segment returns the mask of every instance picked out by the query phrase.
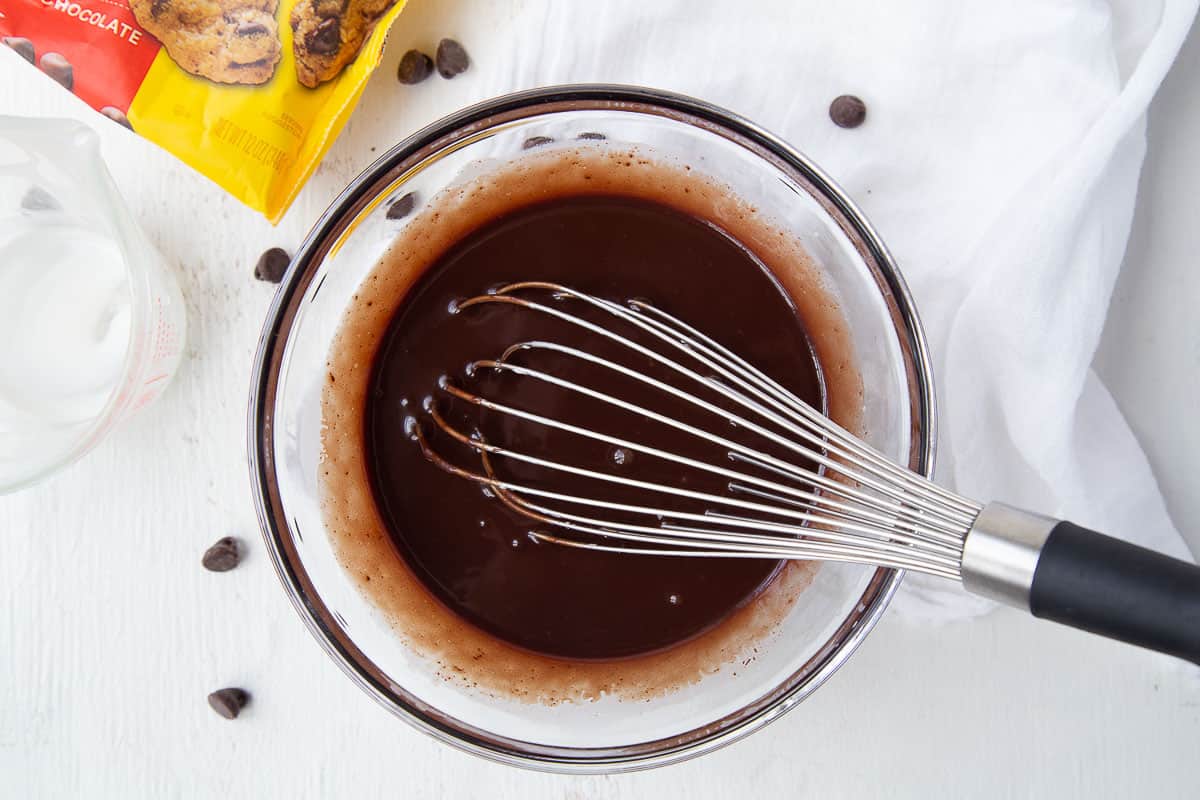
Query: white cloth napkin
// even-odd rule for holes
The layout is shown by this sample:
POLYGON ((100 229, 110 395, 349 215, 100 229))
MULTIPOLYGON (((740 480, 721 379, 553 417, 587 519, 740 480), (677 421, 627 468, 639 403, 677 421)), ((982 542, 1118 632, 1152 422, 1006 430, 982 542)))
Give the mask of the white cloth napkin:
MULTIPOLYGON (((783 136, 819 163, 856 199, 891 247, 914 293, 932 347, 942 425, 938 478, 945 484, 981 501, 997 499, 1072 520, 1182 557, 1188 552, 1168 516, 1145 457, 1106 389, 1090 368, 1128 235, 1145 143, 1145 111, 1195 17, 1197 0, 971 0, 726 2, 606 0, 599 2, 516 3, 510 24, 474 77, 480 97, 538 85, 583 81, 635 83, 684 92, 726 106, 783 136), (831 99, 845 92, 863 97, 869 109, 866 124, 850 131, 833 127, 826 114, 831 99)), ((910 615, 929 620, 951 619, 991 608, 948 582, 911 575, 896 605, 910 615)))

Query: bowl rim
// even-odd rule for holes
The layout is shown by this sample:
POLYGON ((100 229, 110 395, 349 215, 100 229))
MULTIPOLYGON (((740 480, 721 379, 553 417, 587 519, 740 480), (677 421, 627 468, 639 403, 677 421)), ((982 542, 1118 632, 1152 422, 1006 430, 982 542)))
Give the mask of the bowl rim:
POLYGON ((813 197, 835 211, 834 220, 850 226, 868 264, 876 266, 906 358, 914 436, 910 446, 910 468, 929 478, 932 474, 938 434, 932 368, 925 336, 911 295, 897 265, 872 225, 838 185, 808 158, 781 139, 739 115, 705 101, 667 91, 615 84, 574 84, 523 90, 480 102, 437 120, 391 147, 359 175, 328 205, 296 252, 268 310, 253 362, 247 422, 248 463, 257 517, 274 568, 301 620, 324 650, 355 683, 388 710, 421 731, 456 748, 504 764, 543 771, 575 774, 628 772, 680 762, 713 751, 757 731, 800 703, 821 685, 850 657, 879 619, 903 579, 903 571, 878 567, 864 595, 874 589, 874 596, 856 616, 848 616, 830 642, 842 637, 840 646, 825 648, 811 660, 821 662, 807 678, 789 687, 753 713, 725 727, 721 720, 669 739, 613 748, 555 748, 499 737, 481 738, 455 727, 419 699, 396 698, 394 691, 363 671, 315 611, 289 556, 281 528, 288 527, 273 475, 274 404, 282 360, 297 301, 311 281, 301 280, 317 266, 340 231, 338 224, 357 215, 380 179, 446 137, 470 131, 498 115, 523 112, 521 119, 555 110, 551 106, 572 104, 637 111, 639 107, 653 108, 678 121, 715 128, 756 146, 817 190, 813 197), (543 753, 531 756, 532 746, 543 753))

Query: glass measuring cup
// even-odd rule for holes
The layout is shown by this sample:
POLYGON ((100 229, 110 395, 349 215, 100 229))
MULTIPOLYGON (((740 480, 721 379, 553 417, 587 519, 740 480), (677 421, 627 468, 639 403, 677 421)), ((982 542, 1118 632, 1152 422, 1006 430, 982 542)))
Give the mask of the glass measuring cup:
POLYGON ((90 450, 119 422, 160 395, 177 368, 184 344, 185 314, 178 283, 128 213, 100 157, 97 134, 77 121, 0 116, 0 493, 12 492, 41 480, 90 450))

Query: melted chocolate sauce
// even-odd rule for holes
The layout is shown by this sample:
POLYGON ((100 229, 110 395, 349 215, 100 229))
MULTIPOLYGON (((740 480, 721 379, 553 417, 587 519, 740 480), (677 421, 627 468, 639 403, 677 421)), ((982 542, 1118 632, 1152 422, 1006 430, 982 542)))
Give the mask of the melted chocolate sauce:
MULTIPOLYGON (((453 612, 496 637, 535 653, 567 659, 614 659, 663 650, 705 632, 752 598, 778 571, 778 561, 634 556, 576 550, 530 540, 529 530, 551 530, 507 508, 472 482, 450 475, 425 459, 404 429, 406 416, 417 416, 437 451, 461 466, 481 472, 479 456, 440 432, 420 409, 426 396, 465 434, 478 430, 487 441, 580 466, 699 491, 724 492, 726 480, 657 459, 475 408, 436 390, 442 376, 489 398, 713 463, 724 462, 725 450, 648 420, 536 381, 482 371, 471 377, 463 373, 468 361, 499 357, 509 344, 542 338, 619 360, 675 385, 680 379, 587 332, 547 316, 506 306, 477 307, 453 313, 451 304, 512 280, 549 280, 617 301, 639 296, 710 334, 818 408, 823 402, 821 378, 806 333, 790 299, 755 256, 719 228, 658 203, 636 197, 592 195, 562 198, 508 212, 463 238, 428 269, 399 308, 375 357, 364 421, 372 490, 395 546, 418 578, 453 612)), ((602 389, 706 429, 720 429, 722 421, 593 366, 552 353, 532 353, 519 362, 602 389)), ((548 488, 644 505, 650 499, 674 510, 687 502, 551 473, 545 468, 499 458, 493 466, 502 477, 548 488)))

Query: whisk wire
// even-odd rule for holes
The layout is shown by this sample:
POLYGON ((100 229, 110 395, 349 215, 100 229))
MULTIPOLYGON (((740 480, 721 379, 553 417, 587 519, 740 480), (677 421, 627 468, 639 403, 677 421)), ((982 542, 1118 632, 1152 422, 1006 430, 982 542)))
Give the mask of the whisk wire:
MULTIPOLYGON (((978 513, 979 507, 896 465, 830 419, 796 397, 779 384, 730 350, 700 331, 647 302, 635 299, 629 301, 630 310, 612 301, 598 298, 558 284, 543 282, 521 282, 511 284, 462 304, 462 308, 480 302, 516 302, 597 333, 705 385, 715 385, 694 372, 629 339, 576 316, 513 296, 516 291, 535 289, 550 291, 555 298, 573 298, 602 310, 650 334, 660 341, 690 356, 728 379, 749 383, 768 395, 769 402, 798 421, 805 421, 816 426, 824 438, 816 437, 804 428, 787 427, 790 432, 820 446, 830 446, 828 439, 834 440, 835 453, 857 464, 860 455, 873 466, 872 472, 885 474, 909 487, 914 494, 936 497, 952 507, 961 509, 969 521, 978 513)), ((744 396, 729 394, 725 395, 782 425, 778 418, 765 412, 759 403, 744 396)))
MULTIPOLYGON (((576 349, 547 342, 524 342, 507 349, 506 356, 521 351, 544 349, 575 357, 634 379, 733 423, 740 428, 759 434, 773 442, 787 447, 826 468, 912 505, 913 510, 900 503, 893 503, 888 510, 902 516, 920 514, 922 519, 942 525, 952 535, 970 521, 947 513, 923 498, 912 498, 901 489, 893 489, 846 467, 838 461, 803 445, 791 441, 753 422, 673 386, 641 374, 624 366, 576 349)), ((757 452, 746 446, 638 405, 542 371, 502 361, 479 360, 468 366, 468 373, 482 368, 511 373, 539 380, 642 416, 695 437, 714 442, 746 457, 746 461, 808 484, 815 484, 830 492, 864 501, 880 502, 875 498, 805 467, 757 452)), ((504 413, 519 415, 527 413, 483 399, 444 383, 441 388, 459 398, 504 413)), ((574 426, 566 427, 550 419, 539 417, 538 422, 596 439, 595 432, 574 426)))
MULTIPOLYGON (((968 526, 979 511, 979 507, 894 464, 724 347, 685 323, 642 301, 630 300, 630 305, 639 310, 653 309, 658 319, 651 319, 610 301, 594 297, 557 284, 537 282, 525 282, 507 285, 493 293, 472 298, 459 304, 459 310, 489 302, 509 303, 549 315, 597 334, 650 359, 697 383, 716 390, 727 398, 757 413, 788 431, 881 479, 872 481, 859 473, 851 474, 843 466, 832 467, 858 482, 916 504, 922 499, 929 500, 922 506, 930 513, 953 515, 956 526, 968 526), (795 420, 815 426, 820 435, 782 419, 754 400, 698 373, 628 338, 568 312, 514 296, 513 292, 521 289, 541 289, 551 291, 555 297, 577 299, 626 321, 736 383, 745 382, 737 373, 747 374, 770 394, 785 397, 788 402, 776 405, 795 420), (716 358, 706 355, 705 348, 717 352, 716 358), (843 444, 831 444, 826 437, 830 437, 843 444), (664 320, 668 320, 680 330, 673 330, 664 320), (694 337, 696 341, 686 340, 685 335, 694 337)), ((533 343, 522 343, 508 348, 507 356, 533 343)), ((778 438, 786 446, 793 447, 796 443, 778 438)), ((633 378, 645 378, 638 373, 627 371, 633 378)))
MULTIPOLYGON (((481 461, 488 476, 476 476, 494 489, 497 498, 514 510, 530 518, 581 533, 635 543, 675 546, 664 550, 640 547, 635 551, 642 555, 824 559, 835 558, 841 553, 857 563, 884 565, 900 569, 917 568, 927 572, 953 578, 958 575, 958 559, 948 552, 939 557, 904 547, 867 548, 849 537, 818 529, 781 525, 765 525, 761 522, 707 511, 703 516, 662 509, 641 509, 633 506, 540 490, 527 490, 532 494, 565 500, 569 502, 652 514, 663 522, 661 530, 645 526, 614 526, 612 522, 568 514, 533 503, 516 496, 511 484, 497 479, 487 450, 481 452, 481 461), (700 521, 719 518, 735 524, 780 534, 804 535, 804 540, 684 526, 664 518, 668 515, 700 521), (685 534, 687 542, 680 543, 680 536, 663 536, 662 529, 685 534), (696 549, 699 543, 712 549, 696 549)), ((565 539, 541 532, 528 534, 535 541, 544 541, 612 552, 630 552, 628 547, 565 539)))
POLYGON ((435 452, 414 418, 408 420, 409 431, 427 457, 443 469, 486 486, 507 506, 531 519, 586 538, 576 538, 531 531, 534 540, 606 552, 630 552, 644 555, 811 558, 916 569, 948 577, 959 576, 963 540, 980 508, 899 467, 718 342, 643 300, 631 300, 626 306, 551 283, 523 281, 459 302, 456 312, 487 303, 506 304, 544 314, 593 333, 723 398, 746 413, 737 413, 675 385, 584 350, 547 341, 524 341, 506 348, 498 360, 481 359, 466 366, 469 378, 484 369, 535 380, 610 406, 723 448, 729 460, 777 477, 771 479, 608 434, 484 397, 443 378, 438 388, 447 395, 480 408, 725 478, 727 494, 694 490, 570 464, 486 441, 478 432, 470 435, 452 426, 429 397, 425 408, 439 429, 480 456, 486 475, 458 467, 435 452), (633 380, 805 459, 805 463, 795 463, 595 388, 514 361, 519 354, 548 351, 633 380), (703 513, 550 490, 497 476, 491 458, 510 459, 561 474, 699 503, 703 513), (547 291, 554 301, 576 300, 611 315, 678 352, 713 375, 704 374, 629 337, 562 308, 518 295, 521 291, 547 291))
MULTIPOLYGON (((434 408, 429 411, 438 427, 461 443, 486 454, 506 458, 575 476, 713 504, 725 505, 749 511, 786 517, 818 525, 836 523, 831 517, 808 511, 784 508, 744 500, 737 498, 641 480, 564 463, 489 443, 481 438, 470 436, 455 428, 434 408)), ((611 502, 583 496, 565 494, 501 480, 456 469, 459 474, 515 494, 528 494, 567 502, 659 517, 669 516, 700 520, 706 519, 703 515, 611 502)), ((896 529, 861 525, 847 526, 837 523, 842 527, 899 541, 920 541, 916 538, 896 529)), ((762 526, 773 524, 760 519, 731 517, 748 526, 762 526)), ((592 521, 614 530, 626 526, 622 523, 592 521)), ((566 519, 571 515, 542 507, 541 512, 548 515, 559 513, 566 519)), ((430 456, 436 455, 422 436, 422 446, 430 456)), ((789 533, 808 530, 791 525, 789 533)), ((644 453, 656 454, 653 448, 640 448, 644 453)), ((699 467, 704 462, 691 462, 699 467)))
POLYGON ((581 532, 638 542, 669 543, 658 528, 586 517, 529 502, 518 495, 529 495, 559 501, 663 519, 669 517, 697 522, 719 518, 707 513, 703 515, 661 508, 646 507, 551 491, 499 479, 492 472, 486 455, 505 457, 574 475, 670 495, 762 513, 779 514, 817 527, 803 527, 729 515, 718 517, 731 526, 805 537, 804 541, 736 532, 669 526, 672 531, 689 531, 688 541, 699 541, 715 549, 752 549, 764 557, 786 551, 793 557, 818 557, 812 546, 817 540, 853 548, 867 535, 878 540, 871 545, 910 566, 923 563, 933 569, 952 570, 957 563, 957 548, 942 546, 937 553, 923 553, 903 545, 921 542, 898 531, 838 521, 827 516, 799 510, 787 510, 733 498, 614 475, 545 459, 495 445, 456 430, 432 406, 429 413, 441 429, 460 442, 484 453, 489 475, 481 475, 452 465, 431 448, 418 425, 411 428, 425 455, 447 471, 491 487, 507 504, 540 521, 581 532), (838 530, 854 532, 860 536, 841 534, 838 530), (824 530, 821 526, 836 526, 836 530, 824 530))
POLYGON ((937 498, 973 518, 978 512, 977 505, 899 466, 844 429, 834 421, 802 401, 775 381, 722 345, 690 325, 643 301, 631 300, 629 304, 645 314, 661 317, 666 331, 673 325, 711 350, 722 355, 731 368, 743 375, 748 383, 771 396, 780 410, 797 420, 814 424, 830 439, 842 446, 850 449, 867 461, 881 473, 912 487, 916 492, 937 498))
MULTIPOLYGON (((441 389, 456 398, 488 409, 623 449, 634 451, 721 476, 732 482, 750 483, 818 505, 839 507, 843 518, 853 518, 863 524, 878 523, 875 530, 882 535, 907 528, 922 533, 929 530, 928 539, 957 544, 959 537, 950 529, 938 532, 916 524, 930 519, 900 505, 895 506, 896 513, 911 518, 900 520, 862 505, 872 500, 871 495, 820 474, 759 454, 746 456, 747 463, 765 463, 787 468, 786 475, 795 478, 798 474, 812 484, 859 501, 860 505, 852 506, 814 492, 785 485, 636 442, 602 433, 487 399, 461 389, 447 380, 440 384, 441 389)), ((606 402, 697 437, 706 438, 718 445, 742 452, 743 446, 640 406, 540 371, 517 365, 482 360, 474 363, 475 367, 501 369, 525 376, 534 377, 606 402)), ((433 407, 430 412, 438 426, 462 443, 479 450, 569 472, 565 465, 543 459, 533 462, 532 457, 469 437, 451 426, 433 407)), ((605 473, 594 474, 621 483, 627 479, 605 473)), ((767 513, 779 513, 779 508, 766 506, 761 509, 767 513)), ((664 387, 674 393, 673 387, 664 387)))

